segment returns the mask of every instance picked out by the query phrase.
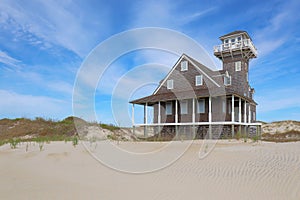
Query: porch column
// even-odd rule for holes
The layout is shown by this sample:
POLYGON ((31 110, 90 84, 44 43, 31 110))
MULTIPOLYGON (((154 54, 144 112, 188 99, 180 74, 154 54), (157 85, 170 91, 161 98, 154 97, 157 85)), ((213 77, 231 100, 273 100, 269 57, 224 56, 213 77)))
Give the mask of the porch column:
POLYGON ((135 136, 135 128, 134 115, 134 104, 132 104, 132 121, 133 133, 135 136))
POLYGON ((195 98, 193 98, 192 103, 193 104, 192 107, 192 120, 193 124, 192 129, 192 138, 190 139, 194 139, 196 134, 195 133, 195 123, 194 125, 195 121, 195 98))
POLYGON ((161 104, 159 100, 158 105, 158 124, 162 123, 161 122, 161 104))
POLYGON ((178 102, 179 101, 175 100, 175 122, 177 125, 178 121, 178 102))
MULTIPOLYGON (((232 124, 233 122, 234 123, 235 119, 233 118, 235 118, 234 105, 234 95, 232 95, 232 102, 231 100, 232 104, 231 102, 232 109, 231 107, 231 112, 232 124)), ((233 124, 232 125, 232 137, 234 137, 234 124, 233 124)))
POLYGON ((178 135, 178 125, 177 127, 178 119, 178 101, 176 98, 175 103, 175 138, 178 139, 179 138, 178 135))
POLYGON ((232 95, 232 103, 231 107, 232 105, 231 114, 232 122, 236 121, 235 120, 234 117, 235 119, 234 105, 234 95, 232 95))
POLYGON ((145 126, 144 127, 144 136, 147 137, 148 136, 147 131, 148 117, 148 111, 147 106, 148 108, 148 103, 146 102, 144 106, 144 122, 145 126))
POLYGON ((247 103, 248 102, 244 101, 244 123, 247 123, 247 114, 246 116, 247 108, 246 107, 247 103))
POLYGON ((249 102, 248 110, 249 108, 248 119, 249 123, 251 123, 251 106, 249 102))
MULTIPOLYGON (((247 108, 246 107, 247 103, 245 99, 244 104, 244 118, 243 122, 246 123, 247 123, 247 114, 246 116, 247 108)), ((248 137, 247 129, 247 125, 244 125, 244 134, 247 134, 248 137)))
POLYGON ((134 119, 134 104, 132 104, 132 126, 134 127, 135 124, 134 119))
POLYGON ((148 125, 146 124, 148 124, 148 111, 147 106, 148 108, 148 104, 146 101, 146 104, 144 106, 144 124, 148 125))
POLYGON ((158 105, 158 135, 160 138, 161 134, 160 132, 161 132, 160 128, 161 129, 160 125, 161 121, 161 103, 159 100, 158 105))
MULTIPOLYGON (((241 99, 239 96, 239 124, 240 122, 241 123, 242 117, 242 115, 241 110, 242 112, 241 103, 241 99)), ((241 134, 241 124, 240 124, 239 125, 239 131, 241 134)))
POLYGON ((212 111, 211 113, 212 107, 212 99, 210 95, 209 98, 209 139, 212 139, 212 124, 211 126, 212 118, 212 111))
POLYGON ((195 123, 195 98, 193 98, 192 103, 192 122, 195 123))
POLYGON ((213 122, 212 121, 212 111, 211 113, 212 107, 212 100, 210 95, 209 100, 209 123, 213 122))
POLYGON ((241 123, 242 116, 241 113, 241 98, 239 98, 239 123, 241 123))

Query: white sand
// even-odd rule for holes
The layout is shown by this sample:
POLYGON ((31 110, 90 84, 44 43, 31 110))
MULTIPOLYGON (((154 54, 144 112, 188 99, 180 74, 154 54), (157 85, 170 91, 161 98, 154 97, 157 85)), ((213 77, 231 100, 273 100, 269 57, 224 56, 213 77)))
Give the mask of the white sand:
MULTIPOLYGON (((25 144, 13 151, 8 145, 0 146, 0 199, 94 199, 113 200, 160 199, 165 200, 188 199, 268 199, 300 199, 300 142, 290 143, 261 143, 255 146, 251 143, 233 142, 219 142, 212 152, 204 159, 199 159, 198 155, 201 141, 198 141, 190 147, 188 151, 176 162, 172 165, 156 172, 136 175, 118 172, 101 164, 88 153, 81 144, 74 148, 71 143, 53 142, 44 146, 44 150, 40 152, 37 144, 29 146, 29 151, 25 153, 25 144)), ((145 149, 145 143, 121 143, 120 146, 129 149, 145 149)), ((155 148, 160 146, 164 143, 150 143, 147 148, 155 148)))

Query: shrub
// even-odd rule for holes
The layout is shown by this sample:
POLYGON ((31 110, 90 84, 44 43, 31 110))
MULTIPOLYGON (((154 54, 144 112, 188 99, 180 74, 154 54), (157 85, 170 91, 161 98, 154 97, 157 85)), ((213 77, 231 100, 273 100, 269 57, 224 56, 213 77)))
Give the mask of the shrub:
POLYGON ((9 140, 10 146, 12 149, 16 149, 17 145, 21 142, 20 139, 17 138, 17 139, 14 138, 9 140))

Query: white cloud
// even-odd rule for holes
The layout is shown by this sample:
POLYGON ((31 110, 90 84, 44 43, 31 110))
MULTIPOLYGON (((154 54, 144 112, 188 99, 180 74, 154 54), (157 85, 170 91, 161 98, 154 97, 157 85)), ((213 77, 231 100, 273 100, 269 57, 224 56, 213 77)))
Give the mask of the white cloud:
POLYGON ((0 62, 7 65, 15 67, 19 67, 18 66, 20 63, 20 61, 10 56, 6 53, 0 50, 0 62))
POLYGON ((66 116, 71 114, 71 104, 67 102, 57 99, 41 96, 26 95, 13 92, 4 90, 0 90, 0 102, 1 112, 0 117, 33 117, 37 116, 54 118, 54 119, 66 117, 66 116))
POLYGON ((53 45, 59 45, 76 53, 82 57, 88 53, 95 44, 95 39, 100 34, 95 34, 96 30, 106 30, 107 22, 109 19, 105 10, 105 6, 101 7, 98 13, 98 17, 105 20, 95 29, 90 28, 91 21, 82 19, 90 13, 84 13, 80 6, 76 2, 68 1, 33 1, 7 1, 3 0, 0 5, 0 10, 1 14, 0 21, 1 25, 12 32, 16 40, 20 38, 27 40, 31 45, 39 45, 43 48, 48 48, 53 45))

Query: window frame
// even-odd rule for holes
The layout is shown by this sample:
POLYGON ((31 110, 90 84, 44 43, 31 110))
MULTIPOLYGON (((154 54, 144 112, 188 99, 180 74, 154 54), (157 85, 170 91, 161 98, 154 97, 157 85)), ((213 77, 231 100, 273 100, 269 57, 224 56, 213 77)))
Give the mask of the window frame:
POLYGON ((222 81, 224 81, 224 85, 227 86, 231 85, 231 80, 232 82, 231 77, 230 75, 228 76, 224 76, 224 80, 222 81), (226 82, 227 81, 229 82, 226 82))
POLYGON ((238 72, 236 71, 241 71, 242 69, 242 68, 241 64, 242 66, 241 61, 236 61, 235 64, 235 71, 238 72))
POLYGON ((195 86, 199 86, 203 85, 203 75, 199 74, 201 75, 196 75, 195 78, 195 86), (198 83, 197 79, 198 80, 199 77, 201 81, 200 82, 202 83, 198 83))
POLYGON ((180 103, 180 114, 188 114, 188 100, 181 100, 180 103), (183 106, 184 104, 185 106, 185 111, 184 113, 182 109, 184 108, 184 106, 183 106))
POLYGON ((173 89, 174 87, 174 83, 173 79, 169 79, 171 80, 167 80, 167 89, 173 89))
POLYGON ((222 100, 222 112, 225 113, 226 113, 227 107, 226 100, 222 100))
POLYGON ((182 61, 181 62, 181 71, 188 71, 188 61, 184 61, 186 60, 182 61))
POLYGON ((205 99, 197 99, 197 113, 200 114, 204 114, 205 112, 205 99), (202 102, 202 107, 200 106, 200 102, 202 102), (200 108, 203 108, 203 110, 200 110, 200 108))
POLYGON ((168 115, 172 115, 173 113, 173 105, 171 101, 170 102, 166 102, 165 106, 166 104, 165 109, 165 114, 168 115))

